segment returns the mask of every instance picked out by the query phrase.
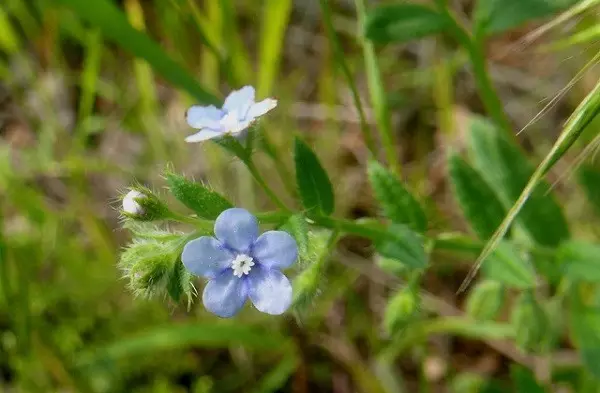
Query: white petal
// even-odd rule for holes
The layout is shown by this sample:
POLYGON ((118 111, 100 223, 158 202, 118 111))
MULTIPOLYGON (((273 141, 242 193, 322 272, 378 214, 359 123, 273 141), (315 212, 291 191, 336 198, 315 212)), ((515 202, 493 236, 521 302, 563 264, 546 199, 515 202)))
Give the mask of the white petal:
POLYGON ((267 98, 251 106, 246 115, 246 119, 252 120, 257 117, 261 116, 265 114, 276 107, 278 102, 275 99, 267 98))
POLYGON ((219 121, 223 116, 223 112, 219 109, 212 105, 207 107, 201 106, 193 106, 188 109, 186 113, 186 120, 189 125, 194 128, 199 129, 207 127, 214 129, 218 128, 219 121))
POLYGON ((255 92, 254 88, 251 86, 245 86, 240 89, 232 92, 229 95, 225 100, 223 107, 226 111, 231 111, 235 109, 239 109, 243 108, 245 104, 254 102, 255 92))
POLYGON ((218 137, 224 135, 220 132, 206 129, 204 129, 195 134, 189 136, 185 138, 185 141, 189 143, 199 142, 218 137))

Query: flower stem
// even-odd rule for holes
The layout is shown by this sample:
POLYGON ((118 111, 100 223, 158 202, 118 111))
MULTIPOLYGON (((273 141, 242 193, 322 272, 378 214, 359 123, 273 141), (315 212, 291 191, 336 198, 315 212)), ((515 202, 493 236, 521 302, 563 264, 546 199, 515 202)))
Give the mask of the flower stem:
POLYGON ((283 202, 267 184, 254 163, 252 159, 247 159, 249 160, 244 161, 248 169, 254 178, 274 204, 281 209, 288 212, 291 211, 287 207, 283 202))

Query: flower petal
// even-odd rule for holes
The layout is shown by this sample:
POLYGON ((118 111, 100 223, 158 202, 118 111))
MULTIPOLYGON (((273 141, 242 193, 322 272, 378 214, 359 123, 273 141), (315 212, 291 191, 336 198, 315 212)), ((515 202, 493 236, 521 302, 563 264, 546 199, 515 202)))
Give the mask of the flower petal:
POLYGON ((181 259, 186 269, 196 275, 208 277, 214 277, 218 275, 225 269, 229 268, 234 257, 217 239, 207 236, 203 236, 188 242, 184 247, 181 257, 181 259))
POLYGON ((207 129, 203 129, 195 134, 189 136, 185 138, 185 141, 189 143, 199 142, 223 136, 223 133, 221 132, 216 131, 207 129))
POLYGON ((243 280, 235 277, 229 269, 208 282, 203 291, 203 304, 209 311, 221 317, 226 318, 234 316, 243 306, 247 298, 246 286, 243 280))
POLYGON ((281 269, 291 266, 297 258, 298 254, 297 244, 294 238, 286 232, 282 231, 267 231, 258 237, 252 248, 252 256, 262 265, 268 268, 274 267, 281 269))
POLYGON ((269 111, 273 109, 277 106, 277 100, 268 98, 252 105, 247 112, 244 119, 252 120, 267 113, 269 111))
POLYGON ((245 86, 240 89, 235 91, 232 91, 225 100, 223 106, 226 111, 230 111, 234 109, 241 109, 245 104, 249 103, 254 102, 255 92, 254 88, 251 86, 245 86))
POLYGON ((241 252, 248 252, 250 246, 254 243, 258 236, 259 229, 257 219, 245 209, 237 208, 232 208, 224 211, 216 218, 214 230, 216 237, 223 243, 234 250, 241 252))
POLYGON ((201 106, 193 106, 188 109, 186 113, 186 120, 189 125, 194 128, 199 129, 206 128, 218 129, 219 120, 223 117, 223 112, 219 109, 212 105, 207 107, 201 106))
POLYGON ((292 300, 292 287, 289 281, 285 275, 279 271, 274 269, 268 269, 258 266, 254 266, 248 276, 248 294, 252 302, 257 309, 262 312, 273 315, 279 315, 285 312, 291 304, 292 300))

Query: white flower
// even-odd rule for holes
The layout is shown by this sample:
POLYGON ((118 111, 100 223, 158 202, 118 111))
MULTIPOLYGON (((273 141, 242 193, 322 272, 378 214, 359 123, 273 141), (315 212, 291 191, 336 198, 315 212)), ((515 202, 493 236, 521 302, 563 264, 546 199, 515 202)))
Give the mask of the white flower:
POLYGON ((255 89, 251 86, 244 86, 241 89, 231 92, 225 100, 222 108, 220 109, 212 105, 208 106, 193 106, 189 108, 186 114, 186 120, 190 126, 201 131, 186 138, 186 142, 198 142, 229 134, 236 135, 247 128, 258 118, 277 106, 277 100, 269 98, 263 100, 259 102, 255 102, 255 89))
POLYGON ((134 190, 130 190, 125 196, 122 201, 123 211, 131 215, 140 215, 144 214, 144 208, 135 200, 137 199, 145 197, 145 195, 138 191, 134 190))

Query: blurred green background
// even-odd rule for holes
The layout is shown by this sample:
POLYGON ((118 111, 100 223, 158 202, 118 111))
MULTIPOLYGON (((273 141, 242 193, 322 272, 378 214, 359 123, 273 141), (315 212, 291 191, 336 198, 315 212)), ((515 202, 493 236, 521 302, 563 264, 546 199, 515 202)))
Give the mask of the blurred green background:
MULTIPOLYGON (((368 155, 351 86, 363 103, 365 124, 374 129, 382 124, 372 99, 369 58, 378 61, 394 146, 382 156, 399 160, 402 178, 425 204, 432 231, 468 231, 448 186, 444 155, 464 149, 469 117, 488 113, 466 51, 446 34, 411 36, 399 43, 370 45, 363 36, 354 1, 281 0, 0 0, 0 210, 3 216, 0 243, 0 390, 7 392, 332 392, 336 393, 431 392, 541 392, 535 379, 545 381, 547 392, 598 392, 600 384, 582 369, 578 355, 567 342, 553 356, 525 354, 499 333, 455 326, 416 328, 411 335, 390 340, 381 327, 386 301, 402 280, 379 267, 369 242, 346 235, 336 248, 316 298, 305 308, 282 317, 268 317, 248 308, 233 320, 219 320, 195 301, 190 308, 164 299, 134 299, 115 264, 130 234, 119 226, 119 196, 134 180, 162 192, 165 165, 214 187, 238 205, 257 212, 273 207, 243 166, 213 144, 185 144, 184 138, 193 132, 185 122, 185 111, 191 104, 211 102, 248 83, 257 87, 257 98, 278 97, 280 106, 260 124, 268 145, 256 149, 258 166, 273 188, 290 204, 294 196, 292 144, 294 135, 302 135, 313 147, 330 176, 337 194, 336 216, 354 219, 379 215, 364 168, 368 155), (561 366, 552 379, 543 379, 552 357, 561 366), (331 13, 329 33, 323 19, 324 3, 331 13)), ((537 15, 531 21, 513 1, 489 0, 489 4, 517 21, 498 25, 483 47, 488 75, 514 131, 527 127, 518 139, 537 164, 560 133, 563 123, 599 79, 598 68, 576 76, 597 54, 600 44, 598 1, 584 1, 582 8, 563 14, 573 2, 522 1, 537 15), (543 108, 545 115, 529 124, 543 108)), ((423 282, 423 312, 444 317, 463 317, 465 294, 455 294, 476 255, 436 255, 423 282)), ((548 175, 576 235, 595 240, 599 232, 593 206, 571 176, 582 151, 595 134, 597 123, 548 175)), ((440 2, 461 21, 469 21, 476 7, 472 0, 440 2)), ((367 1, 367 14, 382 2, 367 1)), ((433 7, 436 1, 414 2, 433 7)), ((592 159, 585 166, 594 173, 592 159)))

